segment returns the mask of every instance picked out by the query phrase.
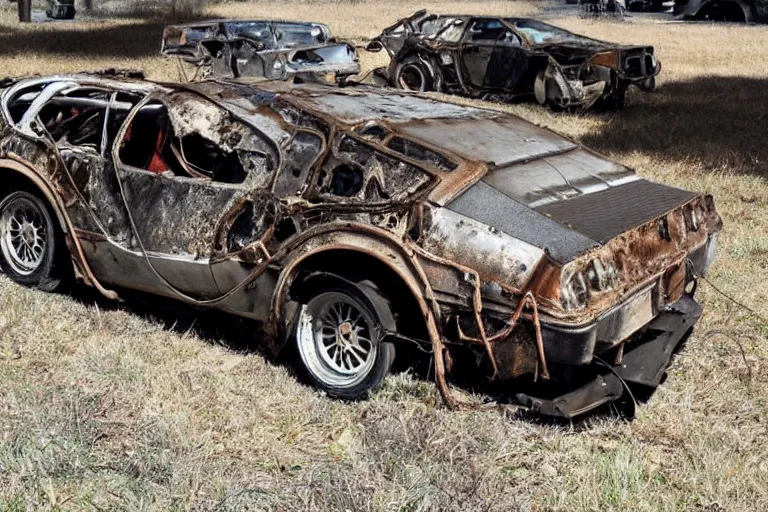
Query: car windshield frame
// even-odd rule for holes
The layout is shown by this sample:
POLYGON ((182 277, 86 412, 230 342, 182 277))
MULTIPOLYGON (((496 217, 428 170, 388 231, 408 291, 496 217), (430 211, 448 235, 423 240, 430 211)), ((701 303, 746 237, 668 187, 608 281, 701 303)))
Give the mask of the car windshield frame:
POLYGON ((599 42, 599 41, 571 32, 567 30, 538 20, 526 18, 500 18, 503 23, 517 34, 531 47, 542 46, 567 42, 572 41, 582 41, 599 42), (544 35, 550 33, 549 37, 538 38, 533 34, 539 34, 544 35), (520 24, 530 25, 521 27, 520 24))

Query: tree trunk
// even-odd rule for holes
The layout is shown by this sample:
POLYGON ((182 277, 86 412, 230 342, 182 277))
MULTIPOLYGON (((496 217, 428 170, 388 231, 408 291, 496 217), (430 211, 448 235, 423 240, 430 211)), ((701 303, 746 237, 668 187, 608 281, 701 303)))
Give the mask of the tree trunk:
POLYGON ((31 22, 31 6, 32 0, 17 0, 18 6, 18 16, 20 22, 31 22))

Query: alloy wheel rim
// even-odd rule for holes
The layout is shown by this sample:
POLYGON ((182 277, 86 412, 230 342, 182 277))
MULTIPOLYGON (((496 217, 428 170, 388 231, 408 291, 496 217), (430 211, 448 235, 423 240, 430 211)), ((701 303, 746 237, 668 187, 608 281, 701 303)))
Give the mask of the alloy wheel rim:
POLYGON ((16 198, 6 205, 0 218, 0 248, 6 261, 15 272, 24 276, 30 275, 36 271, 42 263, 46 252, 48 241, 48 234, 44 216, 37 205, 25 198, 16 198))
POLYGON ((375 323, 368 312, 354 299, 344 294, 336 292, 329 292, 323 295, 326 300, 320 301, 321 307, 303 306, 299 322, 298 338, 301 357, 312 374, 326 385, 337 387, 350 387, 360 382, 370 373, 376 357, 377 349, 375 323))

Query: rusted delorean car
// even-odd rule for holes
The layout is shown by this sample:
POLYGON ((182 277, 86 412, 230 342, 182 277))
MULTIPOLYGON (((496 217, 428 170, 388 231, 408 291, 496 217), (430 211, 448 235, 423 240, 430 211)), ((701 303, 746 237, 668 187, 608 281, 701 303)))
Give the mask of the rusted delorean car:
POLYGON ((26 285, 54 291, 70 272, 111 299, 119 289, 135 289, 263 321, 271 350, 293 347, 310 381, 331 395, 352 400, 380 386, 399 350, 417 346, 432 354, 439 391, 450 405, 456 405, 445 375, 466 367, 499 383, 519 379, 558 382, 565 396, 517 396, 517 401, 550 415, 572 416, 620 397, 627 382, 655 388, 702 311, 692 296, 696 281, 713 261, 720 221, 711 197, 653 183, 567 139, 508 114, 436 101, 411 93, 363 86, 342 88, 281 82, 212 81, 183 85, 81 75, 11 80, 0 83, 0 264, 7 277, 26 285))
POLYGON ((407 90, 434 91, 505 101, 528 97, 557 108, 589 108, 599 101, 609 108, 623 108, 627 88, 634 85, 645 91, 655 89, 655 77, 661 72, 661 63, 655 58, 653 46, 627 46, 591 39, 534 19, 479 16, 431 14, 421 10, 387 28, 367 45, 366 50, 376 52, 386 50, 391 59, 388 68, 377 70, 377 74, 386 78, 392 86, 407 90))
POLYGON ((361 71, 355 46, 335 39, 325 24, 303 22, 262 20, 220 20, 192 24, 167 26, 164 31, 161 51, 166 56, 179 58, 202 69, 204 76, 229 77, 261 77, 281 80, 310 75, 333 74, 338 82, 361 71))

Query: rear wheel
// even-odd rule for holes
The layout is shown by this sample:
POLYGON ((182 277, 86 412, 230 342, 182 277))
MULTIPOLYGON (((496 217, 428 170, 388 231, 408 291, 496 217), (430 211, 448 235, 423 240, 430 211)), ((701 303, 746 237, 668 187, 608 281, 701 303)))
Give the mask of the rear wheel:
POLYGON ((0 266, 5 274, 18 283, 48 291, 55 291, 62 283, 64 265, 59 251, 64 251, 61 234, 48 207, 40 198, 26 191, 17 191, 6 196, 0 203, 0 266))
POLYGON ((436 90, 436 71, 431 62, 424 60, 416 55, 412 55, 397 64, 394 75, 394 85, 398 88, 413 91, 423 92, 436 90))
POLYGON ((311 382, 332 396, 345 399, 357 399, 367 397, 369 393, 380 387, 391 368, 395 353, 394 344, 383 341, 386 331, 396 329, 394 317, 388 303, 370 282, 352 283, 339 279, 327 288, 317 291, 301 305, 296 330, 296 346, 302 367, 311 382))
POLYGON ((748 9, 746 9, 740 4, 736 2, 726 2, 713 2, 704 7, 699 13, 697 18, 710 21, 717 21, 737 23, 751 22, 751 17, 748 9))

